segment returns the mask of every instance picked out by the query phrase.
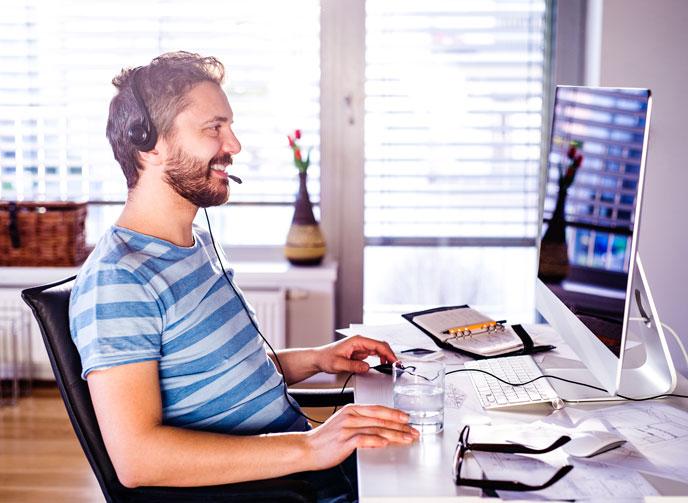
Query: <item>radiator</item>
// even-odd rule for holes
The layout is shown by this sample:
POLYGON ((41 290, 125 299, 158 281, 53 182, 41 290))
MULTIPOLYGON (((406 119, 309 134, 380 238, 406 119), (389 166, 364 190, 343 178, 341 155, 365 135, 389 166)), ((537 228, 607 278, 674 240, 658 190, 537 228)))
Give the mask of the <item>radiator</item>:
MULTIPOLYGON (((30 312, 19 296, 19 290, 5 291, 0 292, 0 380, 12 379, 16 374, 21 378, 54 379, 39 329, 30 312)), ((275 289, 251 289, 243 290, 246 299, 256 311, 260 329, 264 336, 275 349, 286 347, 286 288, 275 289)), ((4 393, 0 387, 0 397, 4 393)))
POLYGON ((0 300, 0 405, 15 403, 20 394, 29 394, 31 386, 31 378, 32 342, 30 320, 30 315, 25 305, 17 299, 3 296, 0 300))
POLYGON ((286 289, 281 288, 277 289, 255 289, 243 290, 244 295, 249 303, 256 311, 258 322, 261 332, 275 350, 285 348, 286 346, 286 289))

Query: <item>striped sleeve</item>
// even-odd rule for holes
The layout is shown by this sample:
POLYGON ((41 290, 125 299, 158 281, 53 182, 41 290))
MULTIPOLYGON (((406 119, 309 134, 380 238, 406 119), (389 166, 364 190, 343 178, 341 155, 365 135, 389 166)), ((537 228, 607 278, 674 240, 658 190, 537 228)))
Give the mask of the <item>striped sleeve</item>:
POLYGON ((80 354, 82 365, 82 378, 86 378, 89 372, 96 369, 103 369, 125 364, 151 360, 160 360, 163 328, 163 314, 155 296, 146 284, 129 271, 96 269, 86 272, 78 277, 70 299, 70 327, 72 338, 80 354))

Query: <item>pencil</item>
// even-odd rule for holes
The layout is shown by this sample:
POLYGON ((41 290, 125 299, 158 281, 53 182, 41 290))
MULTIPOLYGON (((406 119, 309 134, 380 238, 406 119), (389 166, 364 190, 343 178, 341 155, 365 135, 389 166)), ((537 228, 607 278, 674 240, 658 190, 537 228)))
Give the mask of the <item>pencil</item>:
POLYGON ((464 335, 467 330, 469 335, 474 330, 487 330, 492 327, 503 324, 507 320, 500 320, 498 321, 493 321, 481 322, 469 325, 454 327, 447 329, 442 333, 447 334, 454 335, 458 333, 464 333, 464 335))

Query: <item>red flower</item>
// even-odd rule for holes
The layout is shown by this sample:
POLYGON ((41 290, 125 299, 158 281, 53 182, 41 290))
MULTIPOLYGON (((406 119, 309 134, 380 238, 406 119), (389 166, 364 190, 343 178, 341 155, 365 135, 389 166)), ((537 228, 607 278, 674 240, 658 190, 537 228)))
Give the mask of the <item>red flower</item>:
POLYGON ((569 147, 567 152, 567 156, 568 158, 573 160, 576 155, 577 151, 576 145, 572 143, 569 147))
POLYGON ((301 138, 302 134, 300 129, 295 129, 292 135, 287 135, 289 141, 289 145, 292 151, 293 155, 294 164, 301 174, 306 172, 310 164, 310 156, 312 148, 309 148, 305 160, 302 156, 301 147, 298 142, 301 138))

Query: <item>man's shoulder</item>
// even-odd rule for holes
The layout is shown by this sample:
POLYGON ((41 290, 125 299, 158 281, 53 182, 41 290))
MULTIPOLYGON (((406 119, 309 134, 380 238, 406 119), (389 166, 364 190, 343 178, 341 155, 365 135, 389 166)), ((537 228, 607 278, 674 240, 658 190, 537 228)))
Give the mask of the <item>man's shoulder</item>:
POLYGON ((77 276, 73 291, 73 297, 86 285, 90 289, 98 284, 110 285, 117 284, 145 285, 148 281, 141 271, 141 266, 151 258, 150 253, 141 247, 131 242, 126 233, 115 227, 111 227, 102 235, 97 244, 83 265, 77 276))

